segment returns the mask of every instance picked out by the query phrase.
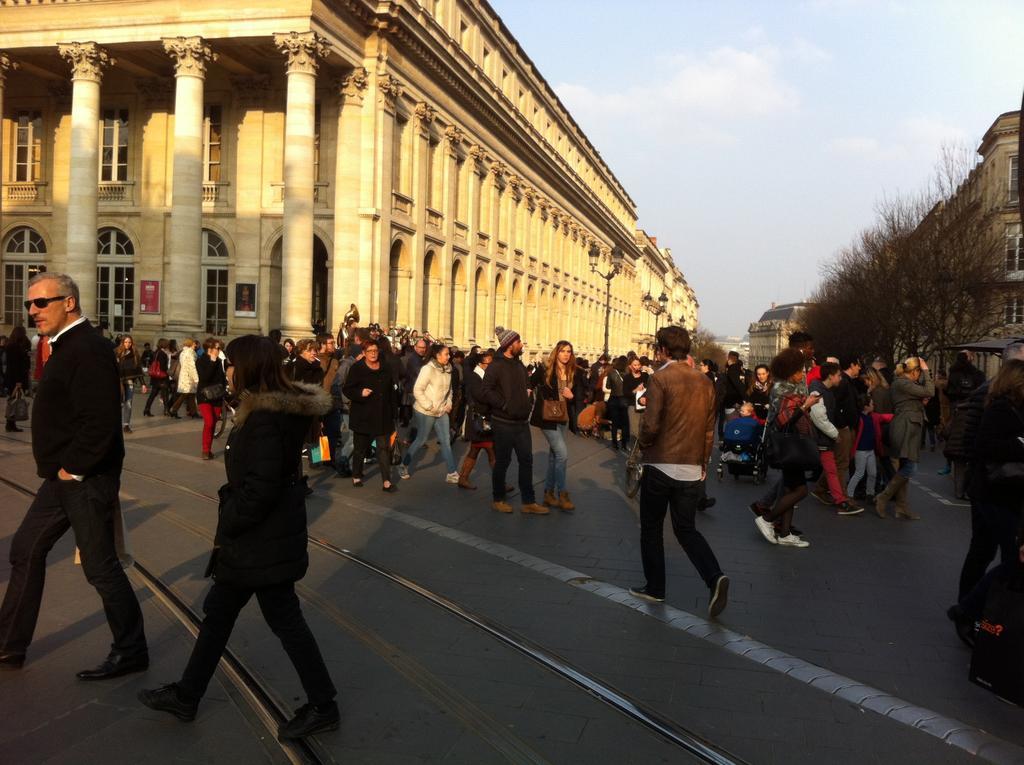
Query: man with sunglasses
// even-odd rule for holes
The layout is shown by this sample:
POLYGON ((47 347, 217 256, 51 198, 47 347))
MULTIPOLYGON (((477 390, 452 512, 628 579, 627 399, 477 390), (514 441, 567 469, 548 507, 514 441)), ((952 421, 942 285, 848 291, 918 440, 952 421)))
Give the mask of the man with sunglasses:
POLYGON ((114 535, 124 448, 120 419, 120 386, 117 366, 109 344, 82 315, 78 287, 69 276, 43 272, 30 281, 25 306, 38 332, 50 338, 51 356, 44 369, 32 411, 32 446, 38 474, 44 481, 13 539, 10 551, 11 572, 0 613, 0 669, 20 669, 35 629, 43 591, 47 553, 70 527, 73 531, 86 578, 99 592, 114 640, 108 657, 96 668, 77 673, 80 680, 101 680, 147 669, 148 654, 140 605, 116 554, 114 535))

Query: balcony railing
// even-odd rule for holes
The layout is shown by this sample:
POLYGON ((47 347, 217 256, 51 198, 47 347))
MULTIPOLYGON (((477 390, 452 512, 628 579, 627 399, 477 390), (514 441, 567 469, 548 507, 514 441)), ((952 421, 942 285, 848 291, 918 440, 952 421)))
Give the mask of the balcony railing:
POLYGON ((42 196, 42 188, 48 185, 44 182, 38 181, 30 181, 26 182, 8 182, 3 184, 4 192, 4 197, 7 201, 23 203, 34 203, 40 200, 42 196))
POLYGON ((98 200, 101 202, 132 205, 133 197, 133 190, 134 182, 128 181, 101 181, 98 188, 98 200))
MULTIPOLYGON (((327 190, 330 184, 327 182, 314 182, 313 195, 314 205, 321 207, 327 206, 327 201, 329 197, 327 190)), ((270 184, 274 190, 273 202, 277 204, 283 203, 285 191, 283 182, 270 184)))
POLYGON ((203 182, 203 204, 226 204, 224 189, 231 184, 225 182, 203 182))

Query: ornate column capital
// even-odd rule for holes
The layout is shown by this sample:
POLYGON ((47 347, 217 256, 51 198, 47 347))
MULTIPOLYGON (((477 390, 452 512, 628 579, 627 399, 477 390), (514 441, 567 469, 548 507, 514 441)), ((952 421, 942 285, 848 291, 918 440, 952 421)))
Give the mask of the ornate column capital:
POLYGON ((446 147, 450 157, 454 159, 458 159, 460 155, 459 150, 465 139, 465 135, 462 130, 454 126, 450 126, 445 129, 444 138, 445 136, 446 147))
POLYGON ((216 60, 217 56, 201 37, 178 37, 162 39, 164 50, 175 61, 175 76, 189 76, 205 78, 207 64, 216 60))
POLYGON ((425 137, 429 133, 430 127, 436 116, 436 110, 432 106, 425 102, 418 102, 415 107, 414 113, 419 130, 425 137))
POLYGON ((0 52, 0 88, 3 87, 8 71, 12 71, 17 70, 20 66, 17 62, 13 61, 5 52, 0 52))
POLYGON ((106 50, 100 47, 94 42, 57 43, 59 55, 68 61, 72 70, 72 80, 80 80, 91 81, 99 83, 106 68, 116 63, 116 59, 110 56, 106 50))
POLYGON ((357 67, 339 79, 337 84, 341 96, 346 102, 350 101, 357 104, 361 104, 367 87, 369 83, 369 73, 364 67, 357 67))
POLYGON ((321 60, 331 51, 326 38, 315 31, 304 32, 274 33, 274 45, 286 56, 286 69, 288 74, 297 73, 316 74, 321 60))
POLYGON ((394 109, 397 100, 401 95, 403 91, 403 87, 399 81, 389 74, 378 74, 376 80, 378 92, 378 101, 389 109, 394 109))

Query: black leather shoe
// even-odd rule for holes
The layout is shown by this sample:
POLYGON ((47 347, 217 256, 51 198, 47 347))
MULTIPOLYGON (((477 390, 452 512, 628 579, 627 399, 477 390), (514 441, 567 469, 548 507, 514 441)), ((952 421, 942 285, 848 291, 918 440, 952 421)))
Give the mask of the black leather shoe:
POLYGON ((0 652, 0 671, 7 670, 15 670, 20 669, 24 665, 25 657, 25 653, 5 652, 0 652))
POLYGON ((142 690, 138 692, 137 697, 142 704, 153 710, 168 712, 182 721, 191 722, 196 718, 198 703, 182 700, 177 683, 173 683, 151 690, 142 690))
POLYGON ((281 740, 298 739, 326 731, 338 730, 340 720, 340 714, 336 702, 331 702, 319 707, 310 704, 306 704, 299 708, 292 719, 280 726, 277 737, 281 740))
POLYGON ((665 596, 651 593, 646 586, 641 587, 633 587, 629 589, 630 594, 648 601, 660 603, 665 601, 665 596))
POLYGON ((148 652, 133 656, 127 656, 120 654, 110 654, 97 668, 90 670, 84 670, 77 673, 77 678, 84 681, 105 680, 132 673, 145 671, 149 665, 148 652))

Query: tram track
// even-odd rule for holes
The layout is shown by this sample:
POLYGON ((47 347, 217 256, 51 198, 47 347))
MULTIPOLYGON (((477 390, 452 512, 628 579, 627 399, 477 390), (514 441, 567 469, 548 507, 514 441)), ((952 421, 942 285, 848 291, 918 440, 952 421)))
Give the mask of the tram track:
MULTIPOLYGON (((557 676, 674 747, 700 761, 717 765, 738 765, 743 762, 698 734, 596 677, 539 644, 497 623, 406 577, 325 539, 310 534, 311 547, 327 555, 350 562, 408 592, 511 649, 553 675, 557 676)), ((373 630, 361 624, 318 593, 300 582, 296 586, 297 594, 331 621, 358 639, 433 700, 451 712, 469 729, 486 741, 509 762, 524 763, 547 762, 520 739, 416 664, 403 659, 401 652, 379 638, 373 630)), ((187 486, 126 467, 123 473, 175 490, 214 505, 218 503, 217 498, 187 486)), ((160 510, 160 517, 211 544, 214 537, 210 531, 173 511, 160 510)), ((152 583, 146 577, 140 564, 139 570, 148 588, 156 593, 162 585, 155 576, 152 583)), ((0 481, 26 494, 32 494, 31 490, 0 475, 0 481)), ((306 759, 299 762, 331 761, 306 759)), ((192 611, 182 602, 185 611, 192 611)))
MULTIPOLYGON (((314 738, 295 741, 280 741, 277 737, 278 726, 289 718, 287 711, 242 659, 231 648, 226 648, 221 660, 220 668, 250 709, 254 716, 267 731, 270 740, 275 742, 286 760, 294 765, 318 765, 335 761, 314 738)), ((128 571, 129 578, 145 586, 165 609, 195 638, 198 634, 202 619, 180 595, 135 558, 133 565, 128 571)), ((19 493, 34 499, 36 491, 0 475, 0 482, 19 493)))
MULTIPOLYGON (((704 762, 716 765, 737 765, 742 761, 695 733, 621 691, 593 676, 537 643, 501 625, 402 575, 388 569, 353 552, 311 534, 308 540, 313 547, 337 558, 346 560, 414 594, 454 617, 469 624, 554 674, 569 682, 664 740, 704 762)), ((183 485, 126 468, 123 472, 178 490, 217 505, 217 498, 183 485)), ((312 593, 306 588, 300 587, 308 601, 312 593)))

